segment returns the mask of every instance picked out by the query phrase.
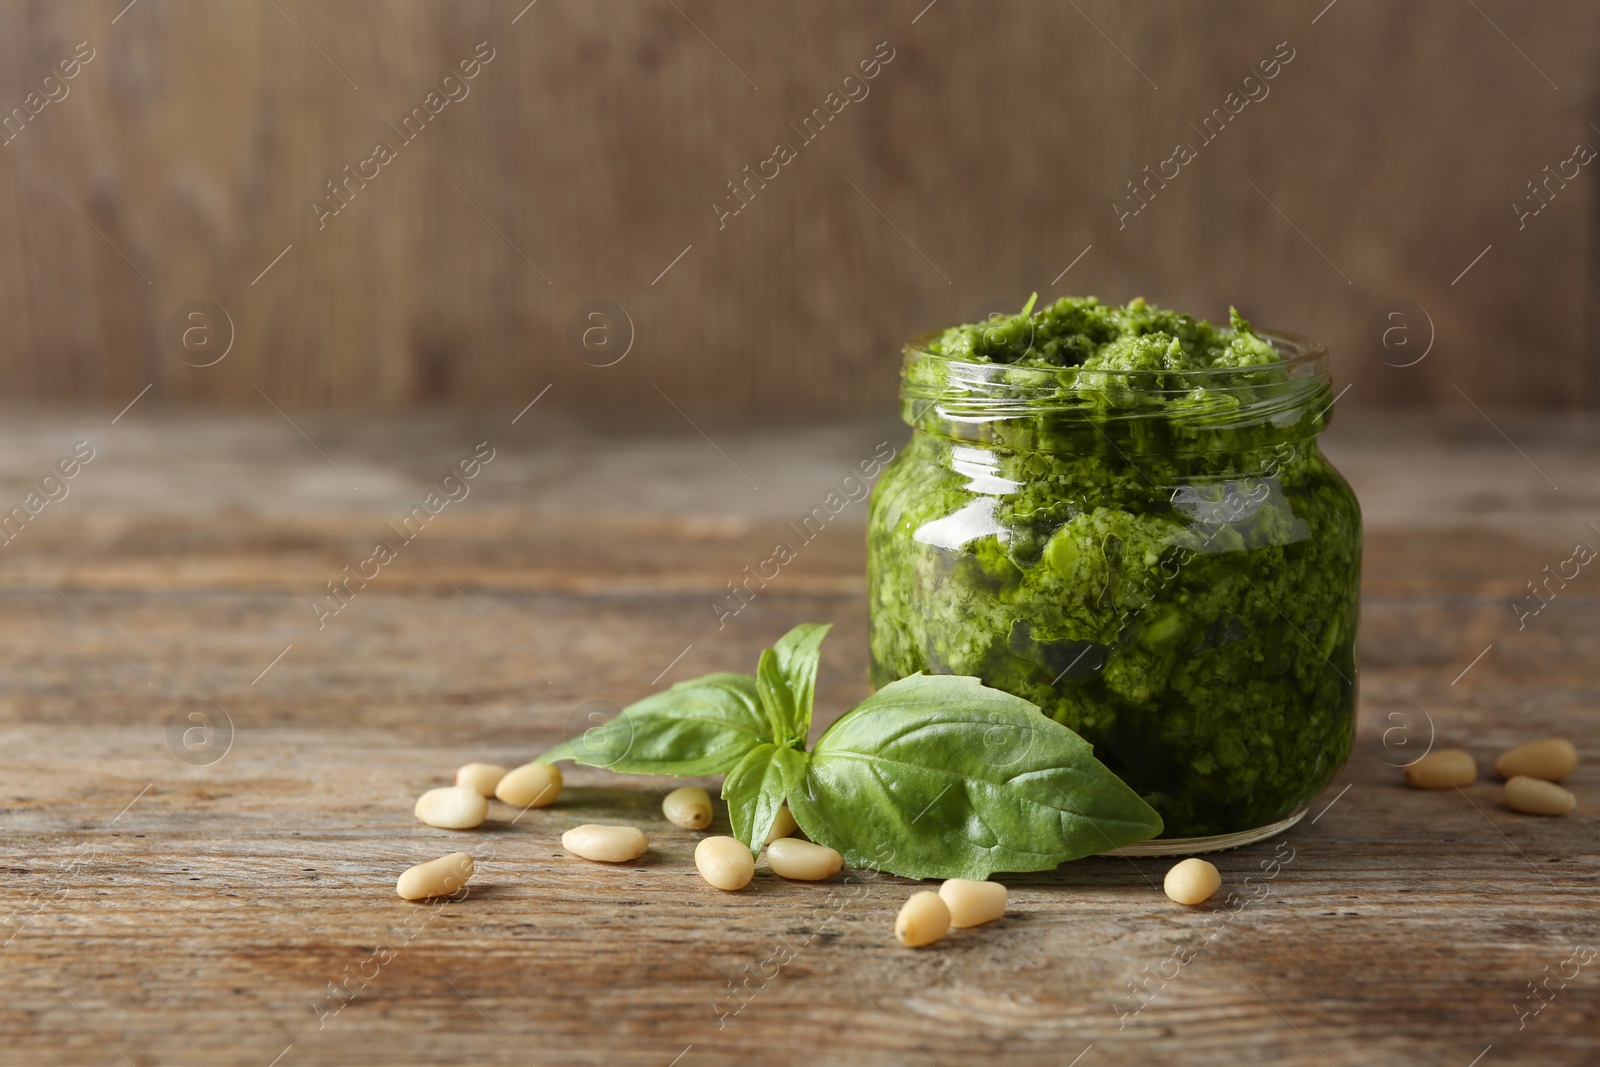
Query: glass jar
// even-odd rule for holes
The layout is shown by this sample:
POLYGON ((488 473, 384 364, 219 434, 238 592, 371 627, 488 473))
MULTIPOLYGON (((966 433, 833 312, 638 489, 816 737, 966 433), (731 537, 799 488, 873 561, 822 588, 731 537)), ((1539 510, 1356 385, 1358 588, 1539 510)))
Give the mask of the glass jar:
POLYGON ((1355 494, 1317 447, 1333 400, 1324 347, 1299 337, 1262 332, 1282 356, 1278 364, 1185 371, 1092 371, 956 361, 925 351, 926 336, 906 345, 901 402, 913 438, 875 486, 868 515, 872 682, 876 687, 915 672, 963 674, 1026 698, 1092 743, 1096 756, 1161 812, 1165 833, 1123 852, 1161 854, 1234 847, 1291 827, 1347 759, 1353 741, 1361 522, 1355 494))

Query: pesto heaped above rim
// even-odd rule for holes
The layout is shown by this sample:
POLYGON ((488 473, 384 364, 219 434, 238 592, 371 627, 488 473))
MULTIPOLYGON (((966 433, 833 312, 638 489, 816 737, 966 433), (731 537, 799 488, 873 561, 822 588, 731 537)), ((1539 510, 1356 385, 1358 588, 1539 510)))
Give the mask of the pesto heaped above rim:
POLYGON ((1227 330, 1190 316, 1151 305, 1139 297, 1122 307, 1104 305, 1095 297, 1064 297, 1034 312, 1032 298, 1019 314, 948 328, 927 345, 926 351, 954 360, 1042 368, 1080 367, 1086 370, 1119 371, 1180 371, 1251 367, 1279 361, 1279 352, 1232 307, 1227 330))

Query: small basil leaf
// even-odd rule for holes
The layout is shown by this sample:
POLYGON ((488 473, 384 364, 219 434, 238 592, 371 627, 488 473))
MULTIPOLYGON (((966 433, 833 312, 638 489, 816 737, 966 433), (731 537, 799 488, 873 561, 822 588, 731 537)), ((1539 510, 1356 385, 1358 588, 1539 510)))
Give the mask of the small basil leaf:
POLYGON ((623 773, 687 776, 728 773, 753 749, 772 741, 771 726, 762 709, 755 678, 745 675, 718 673, 679 683, 629 706, 612 719, 538 756, 542 763, 566 759, 623 773))
POLYGON ((759 661, 756 678, 761 705, 770 724, 771 735, 774 741, 781 743, 792 741, 791 724, 795 716, 794 698, 779 667, 776 651, 770 648, 762 651, 759 661))
POLYGON ((815 683, 820 657, 820 646, 832 625, 800 624, 783 636, 771 650, 771 667, 766 651, 762 656, 758 677, 763 686, 764 702, 770 689, 774 694, 767 710, 775 716, 779 740, 805 743, 812 719, 815 683))
POLYGON ((790 810, 809 838, 838 850, 850 866, 872 867, 910 878, 987 878, 995 872, 1036 871, 1155 836, 1163 829, 1159 814, 1093 756, 1092 747, 1075 733, 1041 714, 1029 701, 982 685, 975 677, 918 675, 893 682, 848 712, 823 734, 812 752, 803 784, 789 795, 790 810))
POLYGON ((765 769, 777 747, 770 742, 759 745, 748 752, 735 767, 725 774, 720 796, 728 805, 730 822, 737 827, 742 816, 736 816, 734 812, 752 805, 758 796, 765 769))
POLYGON ((725 778, 721 797, 727 802, 734 834, 755 853, 764 845, 780 808, 804 776, 807 754, 797 749, 766 744, 752 750, 725 778))

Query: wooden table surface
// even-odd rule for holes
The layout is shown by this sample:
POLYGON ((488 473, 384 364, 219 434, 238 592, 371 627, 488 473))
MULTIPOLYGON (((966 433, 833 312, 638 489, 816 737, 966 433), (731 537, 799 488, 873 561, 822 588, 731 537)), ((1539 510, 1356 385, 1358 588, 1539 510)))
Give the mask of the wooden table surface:
POLYGON ((796 622, 833 620, 817 697, 833 714, 866 695, 863 504, 851 504, 746 608, 719 628, 721 594, 882 441, 903 443, 897 423, 776 431, 679 424, 604 436, 539 406, 526 413, 400 415, 384 420, 133 412, 13 413, 0 424, 0 509, 19 503, 79 440, 95 455, 0 551, 6 683, 0 705, 0 1060, 32 1064, 755 1064, 1428 1064, 1593 1064, 1600 1055, 1600 893, 1597 889, 1596 578, 1587 568, 1520 628, 1510 604, 1582 542, 1600 547, 1600 425, 1502 420, 1347 419, 1327 445, 1360 494, 1368 517, 1359 738, 1353 758, 1301 824, 1280 839, 1214 857, 1237 903, 1180 909, 1160 893, 1164 861, 1102 857, 1012 879, 1008 916, 915 953, 894 943, 891 922, 912 884, 886 875, 833 886, 785 883, 764 870, 738 895, 710 890, 692 869, 694 834, 663 823, 657 782, 574 769, 559 804, 518 819, 498 805, 482 830, 458 834, 418 825, 412 800, 469 759, 514 763, 656 687, 713 670, 749 671, 759 650, 796 622), (1510 813, 1491 779, 1458 793, 1408 791, 1396 767, 1429 742, 1467 746, 1485 766, 1502 747, 1557 732, 1578 744, 1577 812, 1557 820, 1510 813), (441 907, 398 900, 393 881, 410 864, 463 848, 481 857, 469 899, 441 907), (635 821, 652 835, 645 859, 616 869, 565 856, 558 835, 581 821, 635 821), (495 458, 408 543, 391 528, 483 440, 495 458), (384 539, 400 546, 393 561, 320 629, 311 602, 384 539))

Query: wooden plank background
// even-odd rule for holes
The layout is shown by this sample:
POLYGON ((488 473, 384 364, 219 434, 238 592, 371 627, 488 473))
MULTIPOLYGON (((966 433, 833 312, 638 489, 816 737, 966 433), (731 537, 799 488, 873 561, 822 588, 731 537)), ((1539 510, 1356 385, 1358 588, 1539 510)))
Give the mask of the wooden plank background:
POLYGON ((1327 339, 1353 406, 1412 404, 1593 407, 1599 402, 1595 168, 1587 167, 1519 230, 1513 201, 1584 139, 1599 145, 1594 74, 1600 7, 1574 0, 1520 6, 1507 0, 1082 3, 955 0, 749 6, 709 0, 463 0, 97 0, 8 3, 0 5, 0 109, 19 108, 81 41, 95 56, 0 148, 0 397, 93 399, 117 407, 149 384, 151 401, 338 407, 505 402, 554 384, 549 404, 580 412, 705 410, 790 418, 887 410, 902 337, 1037 290, 1145 297, 1215 317, 1236 301, 1256 320, 1327 339), (309 205, 482 41, 495 58, 335 216, 319 221, 309 205), (1283 41, 1295 58, 1123 229, 1112 203, 1198 126, 1283 41), (180 362, 163 337, 173 310, 194 299, 222 306, 235 334, 226 359, 204 369, 180 362), (791 130, 883 42, 894 57, 809 145, 791 130), (588 366, 566 337, 579 305, 603 298, 626 312, 609 322, 616 366, 588 366), (781 139, 798 155, 721 229, 713 203, 781 139), (1385 349, 1379 341, 1398 307, 1413 346, 1385 349))

